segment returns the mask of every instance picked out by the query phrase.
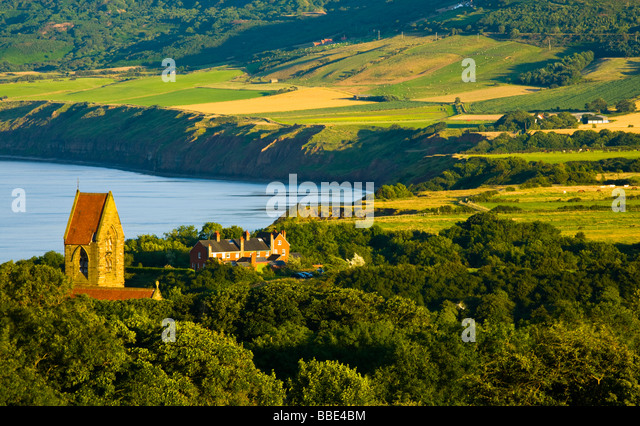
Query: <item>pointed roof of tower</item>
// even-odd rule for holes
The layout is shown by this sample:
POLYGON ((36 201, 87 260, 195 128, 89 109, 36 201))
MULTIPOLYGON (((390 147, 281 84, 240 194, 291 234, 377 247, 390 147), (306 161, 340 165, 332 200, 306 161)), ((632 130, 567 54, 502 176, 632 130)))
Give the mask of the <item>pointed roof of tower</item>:
POLYGON ((77 191, 65 234, 64 241, 64 245, 86 245, 91 243, 99 228, 103 216, 104 208, 108 200, 113 198, 111 192, 107 193, 84 193, 77 191))

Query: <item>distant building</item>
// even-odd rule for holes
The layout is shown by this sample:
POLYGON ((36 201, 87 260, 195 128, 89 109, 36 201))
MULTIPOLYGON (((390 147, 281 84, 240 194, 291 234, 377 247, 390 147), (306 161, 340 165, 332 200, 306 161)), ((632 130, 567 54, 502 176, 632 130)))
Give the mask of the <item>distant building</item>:
POLYGON ((318 46, 330 44, 333 44, 333 39, 329 38, 325 39, 323 39, 319 41, 315 41, 311 43, 311 46, 318 46))
POLYGON ((585 124, 604 124, 609 123, 609 122, 608 118, 603 116, 597 115, 587 115, 583 117, 582 118, 582 122, 585 124))
POLYGON ((262 236, 253 237, 246 231, 240 239, 221 239, 219 231, 215 233, 215 239, 203 240, 198 241, 190 252, 190 261, 192 269, 196 270, 204 268, 207 261, 212 260, 239 265, 255 267, 259 264, 270 264, 277 266, 288 261, 290 254, 290 246, 286 238, 286 231, 279 232, 275 231, 262 236))

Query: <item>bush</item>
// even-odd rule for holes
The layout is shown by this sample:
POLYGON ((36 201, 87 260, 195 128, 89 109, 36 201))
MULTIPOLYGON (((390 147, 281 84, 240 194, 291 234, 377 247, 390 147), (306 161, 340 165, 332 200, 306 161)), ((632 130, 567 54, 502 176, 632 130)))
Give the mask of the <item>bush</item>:
POLYGON ((375 193, 375 198, 378 199, 387 200, 413 197, 414 195, 403 183, 398 183, 394 185, 384 185, 378 189, 375 193))

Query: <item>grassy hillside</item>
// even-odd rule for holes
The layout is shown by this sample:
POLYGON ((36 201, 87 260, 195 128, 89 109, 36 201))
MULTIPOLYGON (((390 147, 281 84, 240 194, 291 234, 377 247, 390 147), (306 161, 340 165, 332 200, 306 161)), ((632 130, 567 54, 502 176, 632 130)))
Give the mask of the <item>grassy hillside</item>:
POLYGON ((394 85, 385 85, 373 91, 374 94, 388 94, 415 99, 466 92, 506 83, 515 83, 519 73, 536 67, 543 63, 556 57, 558 50, 549 51, 517 42, 499 42, 485 37, 471 36, 454 36, 443 39, 432 46, 424 46, 415 50, 415 54, 432 56, 437 58, 450 57, 449 62, 440 67, 429 70, 416 78, 394 85), (476 82, 465 83, 461 77, 463 69, 461 61, 466 58, 472 58, 476 64, 476 82))
POLYGON ((482 36, 460 36, 440 37, 407 35, 357 44, 342 43, 338 45, 307 49, 289 61, 274 61, 259 72, 257 76, 284 80, 293 84, 334 86, 347 88, 357 93, 369 93, 375 95, 393 95, 403 98, 415 99, 476 90, 499 84, 515 82, 519 73, 532 69, 556 57, 559 50, 549 50, 511 41, 501 42, 482 36), (461 63, 464 58, 473 58, 477 66, 477 79, 475 83, 464 83, 461 78, 463 69, 461 63))
POLYGON ((469 111, 473 113, 501 113, 518 110, 535 111, 567 110, 584 111, 585 104, 599 98, 603 98, 608 104, 613 105, 619 100, 633 98, 640 96, 640 74, 618 80, 583 83, 575 85, 543 90, 525 95, 488 100, 475 103, 469 106, 469 111))

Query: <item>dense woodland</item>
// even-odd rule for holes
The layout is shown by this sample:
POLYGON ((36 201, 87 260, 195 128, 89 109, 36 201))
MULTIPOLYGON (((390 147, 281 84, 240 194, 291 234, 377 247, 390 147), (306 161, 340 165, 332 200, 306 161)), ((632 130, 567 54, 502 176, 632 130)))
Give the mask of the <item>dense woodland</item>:
POLYGON ((353 37, 371 37, 372 27, 384 30, 398 29, 407 22, 417 19, 432 12, 438 3, 434 0, 401 0, 391 3, 380 0, 297 0, 255 1, 191 0, 174 1, 150 0, 112 0, 101 2, 81 0, 1 0, 0 5, 0 55, 3 59, 0 70, 8 71, 34 68, 87 69, 110 65, 147 65, 159 67, 163 58, 170 57, 176 59, 178 66, 193 66, 226 62, 232 58, 243 61, 251 58, 254 53, 302 44, 340 33, 353 37), (331 17, 319 15, 310 17, 303 14, 316 11, 326 11, 331 17))
MULTIPOLYGON (((511 38, 542 45, 568 45, 592 50, 596 56, 640 56, 640 2, 633 0, 623 2, 598 0, 577 0, 547 1, 477 0, 475 9, 462 8, 462 19, 444 18, 433 11, 447 4, 433 0, 297 0, 255 1, 186 0, 171 2, 159 0, 112 0, 100 2, 81 0, 0 0, 0 71, 54 68, 72 70, 122 65, 160 66, 159 62, 166 57, 177 59, 179 68, 214 64, 233 60, 246 65, 260 52, 282 52, 327 36, 345 36, 353 40, 372 38, 375 29, 387 37, 411 30, 429 34, 483 33, 500 38, 511 38), (321 10, 328 15, 307 15, 321 10)), ((566 83, 576 77, 569 72, 550 84, 566 83)))
POLYGON ((608 56, 636 56, 640 54, 640 42, 637 37, 640 31, 640 2, 636 0, 622 1, 596 0, 481 0, 477 3, 488 11, 473 24, 473 30, 495 33, 504 37, 519 38, 541 45, 579 45, 591 49, 597 57, 608 56))
POLYGON ((581 72, 585 68, 594 60, 594 54, 590 51, 578 53, 563 58, 557 62, 551 63, 544 67, 533 71, 529 71, 524 73, 519 76, 519 81, 523 84, 545 86, 552 88, 569 85, 577 83, 583 79, 581 72))
POLYGON ((85 297, 68 298, 69 284, 60 268, 60 255, 51 252, 40 258, 0 265, 0 384, 0 404, 211 405, 423 404, 428 405, 623 405, 640 403, 640 273, 637 247, 590 242, 581 235, 566 237, 545 223, 516 223, 491 213, 478 214, 436 235, 419 232, 383 232, 379 228, 357 229, 351 224, 282 222, 293 247, 311 262, 326 262, 326 272, 308 280, 295 280, 215 263, 191 275, 168 267, 160 277, 164 301, 144 300, 101 302, 85 297), (176 319, 176 342, 162 342, 162 319, 176 319), (464 318, 476 320, 475 342, 462 340, 464 318))

